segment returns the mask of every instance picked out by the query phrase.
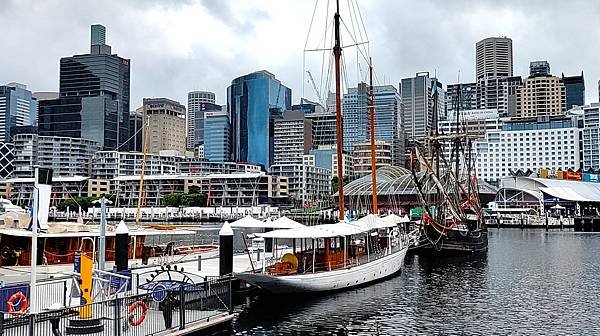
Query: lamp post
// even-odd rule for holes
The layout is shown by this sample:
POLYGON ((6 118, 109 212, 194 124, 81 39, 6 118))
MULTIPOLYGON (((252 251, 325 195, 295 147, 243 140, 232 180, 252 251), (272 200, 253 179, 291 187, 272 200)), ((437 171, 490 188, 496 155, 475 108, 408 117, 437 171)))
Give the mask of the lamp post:
POLYGON ((112 204, 112 201, 108 200, 104 195, 100 200, 93 201, 93 203, 100 203, 101 207, 100 222, 100 229, 98 241, 99 243, 98 266, 98 270, 105 270, 106 241, 106 229, 107 221, 106 204, 112 204))

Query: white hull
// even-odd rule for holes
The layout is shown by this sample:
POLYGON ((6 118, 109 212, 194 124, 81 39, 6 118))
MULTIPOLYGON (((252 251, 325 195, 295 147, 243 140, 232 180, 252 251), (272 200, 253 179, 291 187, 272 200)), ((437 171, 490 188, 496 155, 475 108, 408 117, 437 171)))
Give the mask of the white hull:
POLYGON ((406 253, 408 248, 403 246, 403 248, 380 258, 360 265, 329 271, 296 275, 275 276, 261 273, 236 273, 235 277, 269 292, 277 294, 292 293, 317 292, 324 292, 348 289, 379 280, 400 272, 403 266, 406 253))

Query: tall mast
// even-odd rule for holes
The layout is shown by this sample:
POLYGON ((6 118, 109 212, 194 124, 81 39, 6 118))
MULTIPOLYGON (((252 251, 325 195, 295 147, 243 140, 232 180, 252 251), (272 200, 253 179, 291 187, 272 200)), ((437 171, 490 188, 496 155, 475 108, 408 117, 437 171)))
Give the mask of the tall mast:
POLYGON ((136 214, 135 220, 137 225, 139 225, 140 219, 140 213, 142 202, 143 196, 143 192, 144 176, 148 146, 149 121, 146 112, 146 108, 144 105, 143 116, 143 121, 144 125, 143 132, 143 156, 141 164, 140 184, 138 194, 138 198, 136 214))
POLYGON ((370 141, 371 153, 372 187, 372 214, 378 214, 377 193, 376 161, 375 134, 375 122, 373 82, 373 75, 372 60, 370 57, 369 62, 369 78, 370 82, 369 93, 369 107, 370 129, 370 141))
POLYGON ((345 217, 344 205, 345 199, 343 187, 343 166, 344 162, 342 148, 343 150, 343 129, 342 122, 341 99, 341 87, 340 60, 342 51, 340 37, 340 25, 339 4, 339 0, 336 0, 336 12, 334 16, 334 31, 335 43, 333 49, 335 64, 336 100, 335 102, 336 106, 336 124, 337 156, 338 197, 339 219, 343 220, 345 217))
MULTIPOLYGON (((457 203, 460 202, 460 177, 459 175, 460 155, 461 139, 457 136, 455 140, 456 151, 455 164, 455 175, 457 180, 456 183, 456 191, 457 203)), ((459 135, 460 131, 460 110, 462 91, 461 85, 462 84, 458 83, 458 89, 456 115, 456 134, 459 135)))

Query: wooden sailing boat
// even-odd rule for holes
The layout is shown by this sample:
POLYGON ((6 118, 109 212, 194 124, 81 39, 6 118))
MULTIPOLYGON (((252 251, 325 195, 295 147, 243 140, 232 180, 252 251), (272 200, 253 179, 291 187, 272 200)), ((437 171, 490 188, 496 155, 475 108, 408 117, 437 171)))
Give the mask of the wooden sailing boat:
POLYGON ((472 155, 472 145, 471 138, 465 131, 461 131, 460 122, 460 95, 456 102, 456 131, 452 134, 440 134, 437 125, 438 116, 437 112, 438 90, 433 93, 434 99, 434 125, 427 139, 427 148, 423 148, 417 143, 410 155, 410 164, 420 203, 423 210, 421 225, 421 243, 419 249, 441 252, 473 253, 487 251, 487 232, 479 199, 475 161, 472 155), (449 158, 443 152, 443 148, 450 148, 449 158))
POLYGON ((371 130, 371 151, 373 175, 373 199, 372 214, 358 221, 350 222, 345 220, 342 149, 343 140, 341 104, 340 60, 342 51, 339 32, 340 24, 339 4, 338 0, 334 17, 335 43, 333 50, 335 61, 337 145, 338 185, 339 223, 318 225, 292 229, 277 230, 257 235, 264 238, 283 239, 292 239, 294 248, 282 252, 283 256, 275 264, 268 267, 263 263, 262 270, 234 274, 237 278, 271 293, 303 293, 322 292, 348 289, 386 278, 401 271, 409 243, 407 237, 401 233, 395 221, 385 221, 377 216, 377 195, 376 188, 373 90, 372 81, 372 67, 370 63, 370 95, 369 106, 371 130), (307 246, 297 251, 295 246, 307 246), (296 240, 300 240, 300 244, 296 244, 296 240))

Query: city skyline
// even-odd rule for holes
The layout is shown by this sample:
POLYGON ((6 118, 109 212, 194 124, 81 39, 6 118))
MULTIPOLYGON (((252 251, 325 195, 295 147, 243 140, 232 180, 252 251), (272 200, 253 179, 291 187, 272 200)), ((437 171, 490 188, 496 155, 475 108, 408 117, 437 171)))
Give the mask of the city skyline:
MULTIPOLYGON (((315 98, 309 83, 303 83, 302 52, 314 2, 270 1, 250 4, 243 2, 190 1, 174 3, 156 0, 142 5, 133 1, 114 2, 114 6, 103 4, 63 1, 60 5, 23 1, 7 1, 0 10, 0 19, 8 26, 22 28, 0 37, 0 42, 8 51, 8 61, 0 64, 3 81, 24 83, 32 91, 58 91, 58 68, 60 57, 88 52, 90 24, 101 24, 107 27, 107 43, 123 57, 132 59, 130 111, 140 106, 144 97, 167 97, 185 103, 188 91, 203 90, 215 92, 219 104, 225 104, 226 89, 234 78, 264 69, 276 75, 281 82, 292 89, 295 104, 304 91, 306 98, 315 98), (64 13, 77 14, 77 20, 59 20, 64 13), (48 20, 40 19, 38 12, 44 12, 48 20), (290 24, 291 12, 296 21, 290 24), (22 40, 29 43, 23 48, 22 40)), ((550 63, 553 75, 575 76, 584 71, 586 83, 586 103, 598 101, 596 88, 600 73, 596 63, 594 40, 600 36, 600 29, 586 25, 600 9, 599 3, 533 1, 528 3, 487 1, 474 4, 465 2, 418 1, 383 2, 365 1, 360 3, 368 35, 377 76, 374 84, 390 84, 397 87, 401 79, 420 71, 434 72, 445 85, 456 83, 459 69, 461 82, 473 82, 475 75, 475 42, 493 36, 508 36, 513 40, 514 74, 527 77, 530 61, 546 60, 550 63), (429 14, 428 24, 416 12, 429 14), (558 25, 556 19, 557 15, 569 25, 558 25)), ((349 86, 355 86, 359 79, 348 78, 349 86)))

